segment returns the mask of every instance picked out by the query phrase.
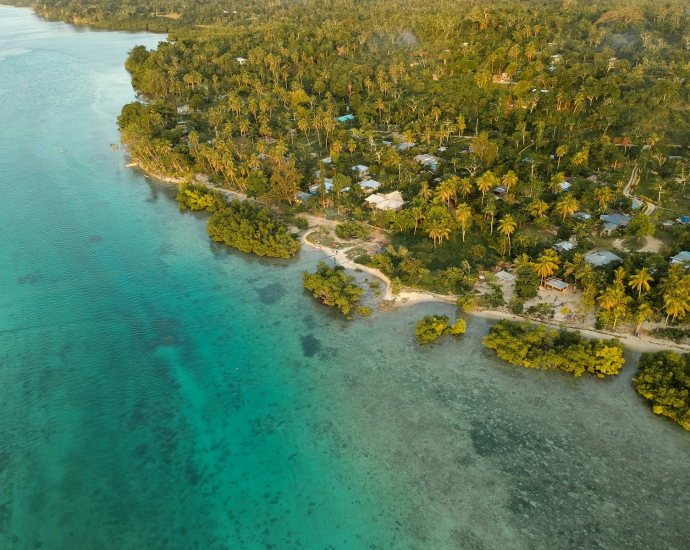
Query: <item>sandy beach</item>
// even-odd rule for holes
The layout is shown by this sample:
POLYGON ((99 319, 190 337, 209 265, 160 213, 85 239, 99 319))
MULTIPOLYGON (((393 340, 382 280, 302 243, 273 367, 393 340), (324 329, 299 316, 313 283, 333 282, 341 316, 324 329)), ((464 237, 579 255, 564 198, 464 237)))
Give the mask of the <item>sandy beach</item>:
MULTIPOLYGON (((301 245, 324 251, 339 265, 352 271, 360 285, 369 281, 361 274, 366 273, 385 284, 385 290, 381 289, 382 294, 374 298, 373 293, 368 288, 363 303, 378 304, 385 302, 386 306, 379 309, 393 310, 403 306, 427 302, 455 303, 456 296, 444 296, 434 293, 403 288, 399 294, 394 295, 390 286, 390 279, 380 271, 374 268, 356 263, 347 256, 347 251, 362 245, 361 241, 349 242, 333 237, 340 247, 334 250, 308 240, 309 235, 319 230, 321 226, 327 225, 334 230, 336 222, 308 214, 309 228, 303 232, 300 238, 301 245)), ((690 352, 690 346, 666 340, 655 339, 645 334, 637 337, 629 333, 616 333, 571 324, 561 319, 550 321, 533 320, 557 328, 564 326, 568 329, 576 331, 589 339, 610 339, 617 338, 626 348, 640 352, 652 352, 666 350, 682 352, 690 352)), ((520 321, 531 317, 516 315, 506 311, 494 310, 476 310, 468 313, 474 316, 497 320, 504 319, 520 321)), ((231 200, 248 200, 260 203, 240 192, 216 187, 210 183, 200 182, 231 200)), ((370 252, 385 248, 386 240, 384 234, 380 233, 366 243, 370 252)), ((148 175, 165 182, 178 184, 186 180, 153 173, 145 169, 140 163, 136 163, 138 167, 148 175)))

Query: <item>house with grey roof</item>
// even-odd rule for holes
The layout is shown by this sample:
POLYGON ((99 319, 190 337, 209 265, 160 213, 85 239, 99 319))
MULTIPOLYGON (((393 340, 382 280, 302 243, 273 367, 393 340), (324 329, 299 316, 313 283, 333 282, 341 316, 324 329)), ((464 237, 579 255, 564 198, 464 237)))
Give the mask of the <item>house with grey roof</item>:
POLYGON ((671 264, 683 264, 686 268, 690 266, 690 252, 686 251, 682 251, 676 255, 671 258, 671 264))
POLYGON ((600 251, 591 253, 584 256, 584 260, 594 267, 599 267, 615 262, 622 262, 622 258, 609 251, 600 251))
POLYGON ((569 251, 574 249, 576 246, 572 243, 568 241, 563 241, 553 245, 552 249, 558 253, 560 254, 561 253, 569 251))

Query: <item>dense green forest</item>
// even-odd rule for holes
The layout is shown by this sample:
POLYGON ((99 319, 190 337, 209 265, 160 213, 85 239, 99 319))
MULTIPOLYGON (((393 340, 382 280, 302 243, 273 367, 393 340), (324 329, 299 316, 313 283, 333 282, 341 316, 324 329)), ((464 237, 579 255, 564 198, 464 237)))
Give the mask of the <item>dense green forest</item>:
POLYGON ((638 364, 638 372, 633 381, 636 389, 644 397, 652 402, 654 413, 666 416, 677 422, 686 430, 690 430, 690 354, 679 354, 669 351, 653 353, 643 353, 638 364))
MULTIPOLYGON (((36 4, 33 8, 46 16, 105 27, 170 31, 155 51, 136 47, 125 62, 141 100, 125 106, 119 120, 123 142, 132 157, 149 170, 176 176, 209 175, 213 183, 247 193, 291 215, 305 210, 388 230, 393 245, 376 256, 359 260, 380 268, 399 285, 416 286, 444 293, 467 293, 483 270, 510 263, 521 272, 525 297, 535 281, 558 275, 583 291, 578 318, 596 309, 599 328, 656 320, 677 323, 690 311, 690 278, 681 267, 669 268, 670 255, 690 248, 690 233, 684 225, 659 229, 658 223, 685 215, 690 202, 684 191, 690 172, 687 146, 690 129, 687 79, 690 74, 690 13, 683 2, 615 1, 446 2, 442 1, 283 2, 273 1, 130 2, 70 0, 36 4), (353 168, 363 164, 382 193, 399 192, 405 207, 383 211, 366 202, 367 193, 353 168), (615 236, 624 237, 631 249, 617 266, 594 267, 584 259, 585 252, 610 247, 615 236), (628 228, 608 234, 600 214, 631 214, 628 228), (648 217, 625 190, 629 179, 637 196, 658 207, 648 217), (634 252, 654 232, 665 245, 656 252, 634 252), (574 239, 575 250, 553 255, 554 241, 574 239), (306 200, 298 194, 320 184, 320 190, 306 200)), ((510 309, 521 311, 524 298, 519 294, 510 309)))

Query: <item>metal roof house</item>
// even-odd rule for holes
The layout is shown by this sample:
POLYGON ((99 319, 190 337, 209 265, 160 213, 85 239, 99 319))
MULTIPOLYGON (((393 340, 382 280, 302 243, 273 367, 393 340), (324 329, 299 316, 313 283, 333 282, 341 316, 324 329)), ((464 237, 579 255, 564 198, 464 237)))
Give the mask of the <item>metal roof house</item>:
POLYGON ((690 264, 690 252, 686 251, 683 251, 676 255, 671 258, 671 264, 682 264, 689 268, 690 264))
POLYGON ((405 203, 399 191, 395 191, 386 195, 374 194, 366 198, 365 201, 371 206, 375 207, 376 209, 385 211, 392 210, 396 211, 402 208, 405 203))
POLYGON ((353 167, 352 166, 352 170, 357 173, 360 177, 364 177, 368 175, 369 173, 369 169, 367 166, 361 165, 357 165, 353 167))
POLYGON ((432 170, 436 170, 437 165, 440 160, 439 158, 432 155, 426 154, 415 155, 414 160, 422 165, 430 167, 432 170))
POLYGON ((492 192, 497 199, 498 199, 506 195, 509 189, 505 186, 501 185, 492 189, 492 192))
MULTIPOLYGON (((331 178, 325 178, 324 183, 326 193, 330 192, 331 191, 333 187, 332 180, 331 178)), ((321 189, 321 185, 322 184, 318 183, 309 187, 309 192, 313 195, 317 194, 320 190, 321 189)))
POLYGON ((601 251, 599 252, 595 252, 585 255, 584 258, 589 264, 595 267, 600 267, 608 264, 614 262, 619 262, 623 260, 616 255, 611 252, 607 251, 601 251))
POLYGON ((583 220, 587 220, 591 219, 591 215, 585 212, 576 212, 573 216, 574 219, 583 220))
POLYGON ((350 114, 348 114, 336 118, 337 121, 343 123, 351 121, 355 119, 355 116, 350 114))
POLYGON ((403 142, 396 146, 398 151, 402 152, 403 151, 413 148, 416 144, 417 143, 411 142, 403 142))
POLYGON ((545 281, 544 286, 549 289, 554 290, 561 292, 565 292, 569 289, 569 284, 557 278, 550 278, 545 281))
POLYGON ((371 180, 367 180, 360 183, 360 186, 364 191, 371 192, 377 189, 381 186, 381 183, 377 181, 373 180, 369 179, 371 180))
POLYGON ((632 219, 632 217, 626 215, 620 214, 610 214, 608 215, 601 215, 600 219, 606 223, 610 223, 619 227, 627 227, 632 219))
POLYGON ((558 243, 557 243, 551 248, 556 252, 560 253, 572 250, 576 247, 573 243, 567 241, 563 241, 558 243))
POLYGON ((247 59, 246 59, 242 57, 237 57, 236 60, 240 65, 244 65, 242 64, 246 63, 247 59))

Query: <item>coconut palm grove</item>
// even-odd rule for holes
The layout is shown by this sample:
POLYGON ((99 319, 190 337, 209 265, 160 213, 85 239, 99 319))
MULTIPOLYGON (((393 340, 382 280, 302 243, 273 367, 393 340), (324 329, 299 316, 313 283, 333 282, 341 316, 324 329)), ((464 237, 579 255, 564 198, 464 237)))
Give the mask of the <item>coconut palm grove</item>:
MULTIPOLYGON (((299 248, 297 232, 310 216, 333 221, 356 240, 375 232, 387 241, 378 251, 356 253, 353 261, 384 273, 394 294, 406 287, 454 297, 462 310, 499 309, 548 323, 557 309, 538 300, 542 289, 575 291, 578 301, 561 312, 566 321, 616 333, 643 335, 683 343, 690 336, 687 321, 690 310, 690 190, 685 191, 690 174, 690 15, 684 2, 500 1, 242 1, 55 1, 31 5, 43 17, 103 28, 165 32, 156 48, 134 47, 125 63, 139 100, 124 106, 118 119, 122 144, 133 160, 149 173, 181 181, 180 207, 212 210, 208 228, 212 238, 260 255, 291 258, 299 248), (261 206, 226 205, 220 193, 231 190, 258 202, 261 206), (510 274, 511 297, 495 278, 497 271, 510 274)), ((636 385, 660 413, 672 417, 687 429, 690 376, 687 359, 645 357, 636 385), (673 393, 673 413, 661 402, 673 393)), ((582 341, 504 322, 490 336, 492 350, 540 331, 536 355, 555 349, 584 353, 582 341)), ((336 270, 320 270, 319 282, 305 271, 312 292, 330 306, 338 295, 341 310, 349 313, 361 293, 344 287, 353 283, 336 270)), ((621 354, 605 347, 616 358, 596 371, 616 374, 621 354)), ((567 370, 582 373, 590 367, 568 365, 567 370)), ((523 365, 524 355, 503 358, 523 365)))

